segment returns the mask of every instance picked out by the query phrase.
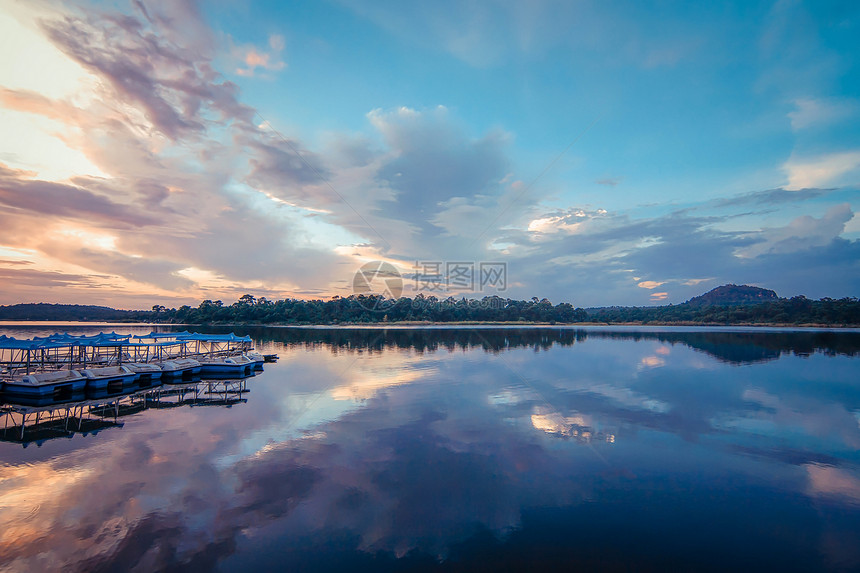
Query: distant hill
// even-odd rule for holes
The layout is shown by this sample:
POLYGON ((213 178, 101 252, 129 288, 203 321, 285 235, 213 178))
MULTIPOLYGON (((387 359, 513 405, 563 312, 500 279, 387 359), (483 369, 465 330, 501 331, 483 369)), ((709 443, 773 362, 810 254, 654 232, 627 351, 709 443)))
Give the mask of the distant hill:
POLYGON ((692 298, 685 303, 693 306, 714 305, 740 305, 755 304, 780 300, 775 291, 754 286, 727 284, 715 288, 699 296, 692 298))
POLYGON ((36 303, 27 303, 5 306, 0 306, 0 320, 30 320, 37 321, 41 320, 68 321, 118 321, 131 319, 134 315, 132 311, 118 310, 103 306, 36 303))

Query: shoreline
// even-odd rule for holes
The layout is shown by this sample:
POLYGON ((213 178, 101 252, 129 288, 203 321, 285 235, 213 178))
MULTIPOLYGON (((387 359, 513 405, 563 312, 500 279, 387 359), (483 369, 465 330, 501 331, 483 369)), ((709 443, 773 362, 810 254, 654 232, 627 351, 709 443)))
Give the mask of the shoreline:
POLYGON ((0 320, 0 326, 115 326, 186 327, 297 328, 375 328, 464 326, 481 327, 519 327, 523 328, 538 327, 563 328, 588 327, 683 327, 718 328, 747 328, 814 329, 829 329, 850 330, 860 328, 860 324, 856 325, 817 323, 702 323, 686 321, 676 322, 644 322, 640 321, 622 322, 574 322, 570 323, 552 322, 500 321, 492 322, 470 321, 452 321, 442 322, 420 321, 333 323, 244 323, 240 322, 220 323, 172 323, 96 321, 13 320, 9 321, 0 320))

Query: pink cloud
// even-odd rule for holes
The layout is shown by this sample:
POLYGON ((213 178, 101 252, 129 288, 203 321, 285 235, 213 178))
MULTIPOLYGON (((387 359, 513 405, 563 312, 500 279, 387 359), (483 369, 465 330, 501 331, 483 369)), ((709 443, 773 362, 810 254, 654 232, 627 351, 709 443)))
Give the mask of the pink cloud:
POLYGON ((236 73, 242 76, 254 76, 257 69, 259 68, 270 71, 278 71, 286 67, 286 63, 282 60, 280 55, 286 45, 283 36, 277 35, 273 35, 269 37, 269 42, 270 51, 265 51, 253 46, 249 46, 236 48, 240 59, 245 66, 236 68, 236 73))

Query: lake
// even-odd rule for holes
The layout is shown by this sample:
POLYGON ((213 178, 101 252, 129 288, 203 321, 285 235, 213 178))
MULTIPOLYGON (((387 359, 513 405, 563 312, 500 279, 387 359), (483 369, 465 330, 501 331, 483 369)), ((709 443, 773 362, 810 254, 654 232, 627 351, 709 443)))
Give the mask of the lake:
MULTIPOLYGON (((345 571, 661 570, 858 570, 860 555, 860 332, 685 328, 408 328, 248 328, 198 330, 252 335, 259 350, 281 356, 258 375, 239 383, 199 382, 176 388, 165 385, 107 408, 92 404, 80 409, 81 431, 43 427, 21 437, 8 413, 0 451, 0 568, 7 571, 248 570, 345 571)), ((0 326, 0 334, 27 338, 60 330, 89 335, 99 327, 0 326)), ((109 331, 143 333, 151 327, 110 326, 109 331)))

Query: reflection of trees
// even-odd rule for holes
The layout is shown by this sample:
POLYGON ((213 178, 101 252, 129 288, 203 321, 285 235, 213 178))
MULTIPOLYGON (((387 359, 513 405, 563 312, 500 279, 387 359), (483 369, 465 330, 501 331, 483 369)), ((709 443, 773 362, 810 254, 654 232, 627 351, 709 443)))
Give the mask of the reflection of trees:
POLYGON ((408 349, 420 352, 432 352, 445 349, 449 351, 479 348, 492 353, 519 347, 531 347, 537 350, 550 348, 554 345, 569 346, 587 336, 585 330, 561 329, 447 329, 409 328, 390 329, 346 328, 275 328, 259 327, 241 330, 245 334, 249 334, 257 340, 281 342, 285 345, 311 348, 326 347, 335 350, 359 350, 380 351, 386 349, 408 349))
MULTIPOLYGON (((745 364, 774 360, 786 353, 804 356, 816 354, 856 356, 860 351, 860 332, 815 331, 767 332, 720 332, 714 331, 676 332, 620 331, 566 328, 290 328, 256 327, 238 330, 231 326, 223 331, 235 330, 240 334, 249 334, 257 340, 280 342, 289 347, 329 348, 335 351, 381 351, 385 349, 410 349, 419 352, 432 352, 443 349, 450 351, 480 348, 487 352, 497 353, 509 349, 528 347, 538 350, 550 348, 555 345, 570 346, 589 338, 637 341, 651 340, 669 344, 683 344, 708 354, 721 361, 736 364, 745 364)), ((206 330, 222 330, 210 327, 206 330)))
POLYGON ((860 353, 860 333, 854 332, 709 332, 647 332, 631 333, 590 331, 589 335, 598 338, 609 338, 625 340, 656 340, 664 343, 673 344, 681 343, 708 354, 721 361, 736 364, 745 364, 775 360, 785 353, 806 356, 818 353, 829 355, 841 355, 854 356, 860 353))

